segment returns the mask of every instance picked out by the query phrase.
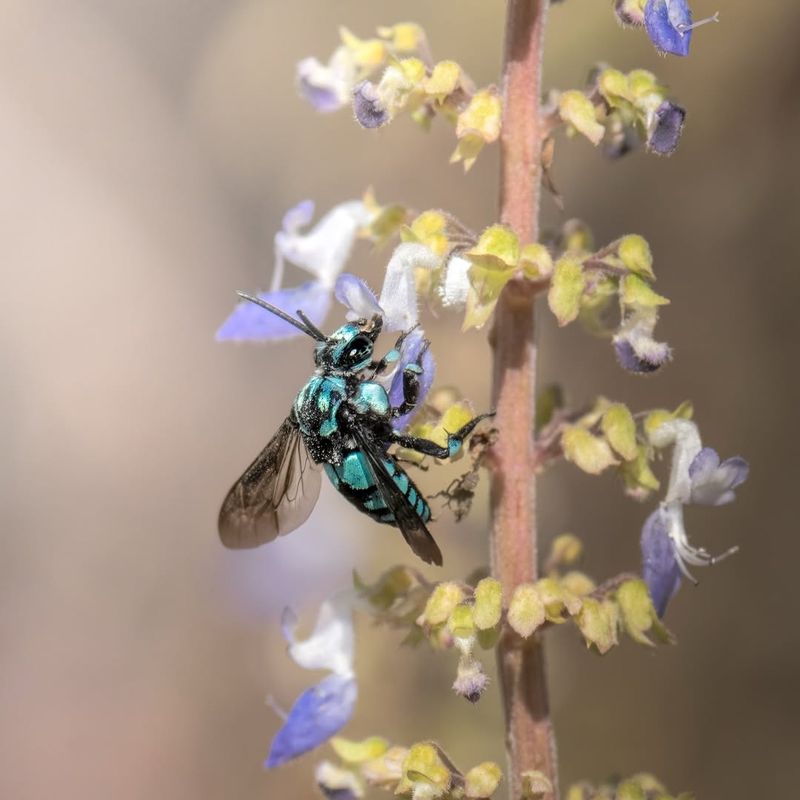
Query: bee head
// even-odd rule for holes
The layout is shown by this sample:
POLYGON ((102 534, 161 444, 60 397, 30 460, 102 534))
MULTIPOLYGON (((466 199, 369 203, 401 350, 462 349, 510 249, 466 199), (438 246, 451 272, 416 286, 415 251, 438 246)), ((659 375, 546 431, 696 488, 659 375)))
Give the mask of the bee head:
POLYGON ((318 367, 353 372, 357 372, 369 366, 373 359, 374 346, 382 328, 382 316, 374 315, 370 320, 360 319, 343 325, 315 347, 314 358, 318 367))

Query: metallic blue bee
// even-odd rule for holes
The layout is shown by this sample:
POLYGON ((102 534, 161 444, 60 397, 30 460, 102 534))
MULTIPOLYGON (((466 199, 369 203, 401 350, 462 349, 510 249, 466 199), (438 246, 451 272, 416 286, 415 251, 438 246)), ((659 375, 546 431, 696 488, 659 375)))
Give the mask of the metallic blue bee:
POLYGON ((318 341, 313 354, 317 370, 298 394, 289 415, 270 442, 229 491, 219 513, 219 531, 222 543, 231 548, 256 547, 296 528, 308 518, 319 495, 322 468, 338 491, 351 503, 378 522, 398 527, 413 551, 425 562, 442 565, 442 554, 426 526, 432 514, 424 497, 388 449, 394 444, 443 460, 455 455, 476 425, 491 414, 477 416, 449 436, 446 448, 422 438, 400 434, 393 429, 391 420, 409 413, 417 403, 423 351, 403 371, 403 402, 393 409, 384 386, 373 380, 397 359, 406 333, 401 335, 394 350, 378 361, 373 361, 373 348, 382 328, 382 316, 348 323, 327 337, 299 310, 298 320, 262 300, 240 293, 241 298, 258 304, 318 341))

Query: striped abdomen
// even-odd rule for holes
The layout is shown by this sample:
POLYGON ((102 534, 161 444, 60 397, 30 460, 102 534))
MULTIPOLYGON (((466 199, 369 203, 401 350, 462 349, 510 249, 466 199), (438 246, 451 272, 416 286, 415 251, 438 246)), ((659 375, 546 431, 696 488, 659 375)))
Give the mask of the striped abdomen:
MULTIPOLYGON (((353 450, 344 454, 342 462, 338 465, 324 464, 324 469, 336 489, 360 510, 379 522, 392 525, 396 524, 395 515, 385 500, 372 469, 365 455, 359 450, 353 450)), ((385 455, 382 460, 387 472, 399 492, 395 495, 397 502, 404 502, 413 509, 423 522, 430 520, 431 514, 430 507, 416 486, 390 455, 385 455)))

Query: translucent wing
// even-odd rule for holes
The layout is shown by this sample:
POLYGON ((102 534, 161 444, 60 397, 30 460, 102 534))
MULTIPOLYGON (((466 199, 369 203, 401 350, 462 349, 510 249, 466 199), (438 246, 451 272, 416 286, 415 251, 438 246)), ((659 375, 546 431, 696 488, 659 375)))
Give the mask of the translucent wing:
POLYGON ((397 524, 404 538, 416 555, 426 562, 440 566, 443 562, 441 551, 423 521, 409 504, 407 499, 389 474, 383 462, 385 455, 379 446, 359 429, 356 433, 356 438, 372 469, 376 484, 389 510, 394 514, 397 524))
POLYGON ((229 491, 220 510, 218 524, 220 538, 226 547, 236 549, 256 547, 295 529, 309 517, 319 495, 322 469, 311 459, 299 430, 292 418, 287 418, 268 444, 229 491))

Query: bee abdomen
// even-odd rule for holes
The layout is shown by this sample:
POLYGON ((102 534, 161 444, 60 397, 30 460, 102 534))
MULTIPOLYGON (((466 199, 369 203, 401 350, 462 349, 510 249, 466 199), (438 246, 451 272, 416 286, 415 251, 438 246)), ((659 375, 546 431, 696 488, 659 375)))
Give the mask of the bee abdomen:
MULTIPOLYGON (((375 480, 374 474, 364 453, 359 450, 353 450, 346 453, 339 465, 325 464, 324 468, 334 487, 354 505, 380 523, 396 525, 396 518, 375 480)), ((424 523, 431 518, 430 508, 421 493, 408 476, 391 458, 384 458, 383 462, 389 475, 407 503, 424 523)))

